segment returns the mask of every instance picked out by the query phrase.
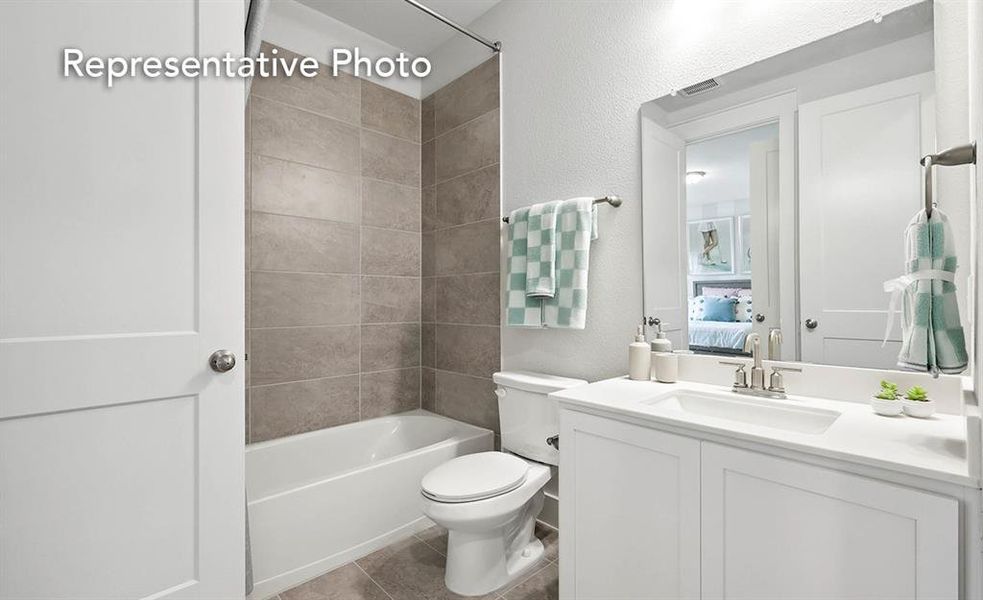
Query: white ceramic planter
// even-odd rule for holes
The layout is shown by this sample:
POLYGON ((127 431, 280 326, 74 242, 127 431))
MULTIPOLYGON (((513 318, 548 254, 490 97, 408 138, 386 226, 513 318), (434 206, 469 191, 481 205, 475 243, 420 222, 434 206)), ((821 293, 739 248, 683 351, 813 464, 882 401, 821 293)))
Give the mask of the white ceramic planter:
POLYGON ((934 400, 920 401, 916 401, 905 399, 902 401, 904 413, 909 416, 919 418, 926 418, 932 416, 935 411, 935 404, 934 400))
POLYGON ((896 416, 901 414, 903 409, 901 400, 886 400, 874 397, 870 402, 873 412, 880 415, 887 416, 896 416))

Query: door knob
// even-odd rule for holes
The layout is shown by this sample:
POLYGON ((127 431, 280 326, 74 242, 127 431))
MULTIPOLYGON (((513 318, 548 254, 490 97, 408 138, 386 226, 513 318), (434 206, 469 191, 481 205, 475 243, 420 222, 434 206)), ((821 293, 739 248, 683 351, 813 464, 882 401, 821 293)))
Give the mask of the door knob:
POLYGON ((807 319, 806 318, 805 323, 806 328, 810 330, 814 330, 818 325, 818 321, 814 319, 807 319))
POLYGON ((216 372, 221 373, 227 372, 233 369, 236 363, 236 358, 234 353, 228 350, 217 350, 210 356, 209 363, 210 367, 216 372))
POLYGON ((755 316, 755 321, 759 323, 765 322, 766 316, 760 313, 757 313, 755 316))

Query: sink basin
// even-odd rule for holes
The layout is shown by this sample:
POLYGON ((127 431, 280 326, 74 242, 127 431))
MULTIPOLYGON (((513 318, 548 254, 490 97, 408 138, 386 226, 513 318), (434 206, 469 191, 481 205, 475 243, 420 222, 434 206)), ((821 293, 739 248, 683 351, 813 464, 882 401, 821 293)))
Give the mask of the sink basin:
POLYGON ((683 390, 678 390, 642 402, 669 411, 773 428, 793 432, 812 434, 820 434, 825 432, 841 414, 837 411, 810 407, 798 406, 786 400, 773 400, 753 398, 734 394, 716 394, 683 390))

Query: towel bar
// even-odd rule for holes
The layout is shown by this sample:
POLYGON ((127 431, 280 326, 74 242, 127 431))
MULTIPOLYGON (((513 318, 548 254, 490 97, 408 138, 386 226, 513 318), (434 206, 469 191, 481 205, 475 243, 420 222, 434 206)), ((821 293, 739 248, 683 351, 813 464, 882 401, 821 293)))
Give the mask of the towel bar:
POLYGON ((926 216, 931 216, 934 205, 932 194, 932 166, 956 166, 976 163, 976 141, 969 144, 953 147, 936 154, 928 154, 919 161, 925 168, 925 206, 926 216))
MULTIPOLYGON (((619 196, 606 196, 594 199, 593 202, 594 204, 607 203, 614 207, 618 207, 622 205, 623 201, 619 196)), ((509 224, 509 217, 507 216, 502 217, 502 221, 509 224)))

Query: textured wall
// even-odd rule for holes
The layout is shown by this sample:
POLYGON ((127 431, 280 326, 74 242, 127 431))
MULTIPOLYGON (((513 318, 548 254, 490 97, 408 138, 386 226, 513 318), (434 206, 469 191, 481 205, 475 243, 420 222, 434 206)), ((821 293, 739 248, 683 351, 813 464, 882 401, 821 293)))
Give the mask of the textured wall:
MULTIPOLYGON (((835 33, 873 17, 876 12, 889 13, 914 1, 782 2, 780 8, 769 2, 636 1, 632 2, 505 0, 470 25, 475 31, 504 43, 501 58, 503 207, 506 211, 541 200, 593 194, 619 194, 627 200, 621 208, 600 207, 600 238, 592 249, 587 330, 583 331, 530 331, 502 329, 503 368, 537 370, 595 380, 624 373, 627 367, 627 346, 642 310, 639 106, 674 89, 723 73, 835 33)), ((424 94, 443 86, 488 51, 471 41, 460 37, 431 53, 435 71, 424 83, 424 94)))
POLYGON ((313 80, 300 77, 254 80, 248 109, 247 134, 247 339, 249 346, 247 408, 247 441, 256 442, 420 407, 420 296, 421 290, 420 101, 346 74, 334 79, 324 68, 313 80))
POLYGON ((426 98, 422 103, 423 257, 423 406, 446 416, 499 431, 497 401, 490 375, 500 368, 500 237, 501 225, 499 149, 499 62, 496 56, 426 98))

